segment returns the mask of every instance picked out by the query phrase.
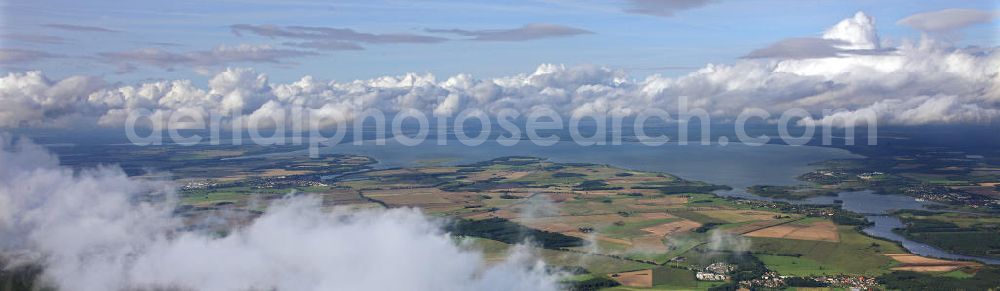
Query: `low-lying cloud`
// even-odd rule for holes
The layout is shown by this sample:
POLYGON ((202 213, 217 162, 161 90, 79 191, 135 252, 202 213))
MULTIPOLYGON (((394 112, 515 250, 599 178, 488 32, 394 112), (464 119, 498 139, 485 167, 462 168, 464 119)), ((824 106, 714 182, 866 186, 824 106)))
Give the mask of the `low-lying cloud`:
POLYGON ((706 245, 710 251, 717 252, 725 251, 726 252, 733 252, 740 253, 749 251, 752 244, 751 240, 744 237, 721 230, 714 229, 709 232, 709 239, 706 245))
POLYGON ((173 214, 173 192, 170 183, 131 179, 118 168, 110 166, 76 171, 59 165, 57 159, 40 147, 27 142, 0 141, 0 245, 0 255, 14 266, 21 264, 37 264, 45 268, 38 283, 61 290, 446 290, 558 290, 558 277, 547 272, 544 264, 524 248, 515 248, 507 260, 487 265, 480 253, 458 246, 456 238, 441 232, 438 224, 414 209, 344 211, 320 212, 320 199, 306 198, 284 199, 271 206, 263 216, 223 237, 181 231, 181 222, 173 214))
MULTIPOLYGON (((1000 116, 1000 55, 995 48, 960 48, 927 36, 917 41, 903 40, 891 47, 881 42, 871 17, 859 12, 829 28, 820 39, 787 42, 760 50, 732 64, 709 64, 696 71, 677 77, 655 75, 640 79, 629 76, 625 71, 590 65, 570 67, 543 63, 532 72, 484 79, 465 74, 441 78, 430 74, 409 74, 343 82, 323 80, 309 75, 291 83, 274 83, 254 69, 231 68, 214 75, 205 87, 188 80, 165 80, 131 84, 109 84, 100 79, 76 76, 53 81, 40 72, 12 73, 0 78, 0 102, 7 105, 0 109, 0 126, 123 126, 130 111, 145 110, 162 115, 191 109, 205 114, 262 116, 301 107, 315 116, 338 114, 352 115, 375 108, 389 114, 412 109, 428 114, 453 115, 472 107, 493 115, 506 108, 523 112, 545 107, 565 116, 574 114, 599 113, 633 116, 653 107, 676 115, 680 98, 688 97, 690 108, 702 108, 713 117, 730 120, 748 108, 764 108, 776 115, 787 109, 801 108, 811 114, 810 120, 819 120, 836 113, 890 106, 892 110, 877 110, 879 125, 896 125, 992 123, 1000 116), (822 50, 801 52, 822 45, 822 50)), ((121 57, 165 66, 174 61, 217 64, 217 60, 266 62, 283 60, 287 52, 297 56, 300 52, 246 49, 176 55, 150 51, 121 57)))

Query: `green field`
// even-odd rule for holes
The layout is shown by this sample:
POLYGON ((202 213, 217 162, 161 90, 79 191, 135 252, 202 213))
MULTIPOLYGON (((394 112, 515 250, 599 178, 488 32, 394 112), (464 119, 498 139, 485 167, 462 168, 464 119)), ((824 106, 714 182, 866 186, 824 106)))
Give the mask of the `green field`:
POLYGON ((694 281, 694 284, 690 285, 686 284, 683 286, 677 286, 670 284, 657 285, 650 288, 639 288, 620 286, 611 288, 601 289, 603 291, 640 291, 638 290, 647 291, 672 291, 705 290, 709 289, 709 288, 725 284, 726 283, 720 282, 698 281, 694 281))
POLYGON ((968 255, 994 257, 1000 257, 1000 217, 966 213, 937 213, 926 211, 900 211, 897 216, 909 226, 898 232, 913 240, 929 244, 949 251, 968 255))
POLYGON ((895 261, 882 254, 893 253, 906 253, 903 249, 894 243, 869 237, 859 233, 849 226, 839 226, 840 242, 797 240, 770 238, 752 238, 752 243, 751 251, 763 260, 767 266, 783 274, 810 275, 858 274, 875 275, 886 273, 895 261))
MULTIPOLYGON (((574 252, 534 248, 530 250, 534 252, 544 260, 547 264, 555 266, 572 267, 582 267, 594 274, 604 274, 635 270, 648 269, 654 267, 654 265, 619 259, 605 256, 574 252)), ((491 260, 498 260, 504 258, 508 255, 512 245, 493 240, 477 238, 467 238, 469 247, 475 250, 482 251, 486 259, 491 260)))
POLYGON ((791 256, 777 255, 755 255, 769 267, 783 275, 802 276, 807 276, 821 274, 828 274, 831 270, 823 264, 808 258, 791 256))
POLYGON ((661 267, 653 269, 653 285, 658 286, 674 288, 696 288, 698 282, 695 277, 695 273, 692 271, 684 269, 665 267, 661 267))

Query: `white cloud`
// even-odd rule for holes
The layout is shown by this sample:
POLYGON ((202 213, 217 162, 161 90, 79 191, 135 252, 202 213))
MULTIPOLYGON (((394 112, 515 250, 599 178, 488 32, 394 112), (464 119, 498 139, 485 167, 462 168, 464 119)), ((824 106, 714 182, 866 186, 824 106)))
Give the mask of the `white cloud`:
POLYGON ((262 216, 224 237, 192 232, 177 232, 182 223, 173 214, 172 188, 168 184, 129 178, 119 168, 107 167, 78 171, 59 166, 57 159, 38 146, 25 142, 12 144, 0 139, 0 235, 0 255, 17 263, 36 263, 43 266, 42 283, 64 290, 131 290, 168 289, 193 290, 558 290, 557 276, 546 273, 544 264, 523 247, 516 247, 508 259, 494 264, 486 264, 481 254, 459 246, 455 238, 441 232, 437 223, 414 209, 350 211, 339 209, 321 212, 319 198, 292 198, 279 201, 262 216))
MULTIPOLYGON (((1000 55, 995 48, 957 48, 931 38, 923 38, 917 42, 905 40, 892 47, 880 47, 873 20, 861 12, 829 28, 820 43, 833 48, 821 53, 810 51, 799 53, 798 49, 811 50, 814 42, 767 48, 760 52, 761 59, 743 59, 731 64, 709 64, 694 72, 678 77, 651 76, 637 80, 620 71, 592 65, 569 66, 542 64, 533 72, 488 79, 479 79, 463 74, 440 79, 430 74, 410 74, 344 82, 326 81, 309 75, 287 84, 271 83, 266 76, 250 69, 230 69, 213 76, 206 89, 184 80, 97 87, 60 85, 59 95, 51 88, 61 83, 75 83, 88 78, 50 82, 37 72, 10 74, 0 79, 0 100, 16 106, 0 109, 0 126, 66 124, 55 122, 69 115, 98 120, 102 126, 122 126, 128 111, 140 108, 167 113, 186 108, 198 108, 207 112, 223 113, 235 110, 247 115, 271 101, 270 109, 300 106, 329 113, 342 112, 347 118, 366 109, 378 109, 390 113, 412 108, 430 114, 455 114, 466 108, 478 108, 493 114, 506 107, 526 111, 545 105, 567 116, 575 112, 607 111, 636 115, 647 107, 675 111, 679 97, 688 96, 691 106, 701 107, 716 117, 731 118, 750 107, 764 108, 776 114, 791 108, 805 108, 819 119, 824 109, 856 110, 889 100, 901 100, 951 98, 950 104, 980 108, 977 114, 962 114, 952 118, 902 118, 884 117, 885 124, 960 123, 985 123, 998 117, 994 109, 1000 108, 1000 55), (36 80, 26 88, 28 79, 36 80)), ((887 110, 880 114, 901 114, 905 111, 887 110)))
POLYGON ((838 112, 825 116, 818 120, 810 119, 801 120, 799 124, 811 124, 815 125, 828 124, 836 126, 844 126, 844 124, 866 125, 872 118, 876 123, 883 124, 908 125, 939 124, 988 123, 1000 115, 1000 110, 989 108, 983 108, 976 104, 961 103, 956 96, 919 96, 907 100, 893 99, 881 100, 869 106, 855 110, 838 112))
POLYGON ((846 44, 836 46, 842 49, 861 50, 865 50, 878 49, 880 44, 879 37, 875 28, 874 19, 870 17, 863 12, 859 11, 852 17, 841 21, 832 27, 826 30, 823 35, 823 39, 836 40, 846 42, 846 44))

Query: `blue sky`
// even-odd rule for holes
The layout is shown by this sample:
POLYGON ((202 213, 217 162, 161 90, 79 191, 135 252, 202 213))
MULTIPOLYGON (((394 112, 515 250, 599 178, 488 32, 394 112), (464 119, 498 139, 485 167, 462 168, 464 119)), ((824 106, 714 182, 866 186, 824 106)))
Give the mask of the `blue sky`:
MULTIPOLYGON (((912 14, 951 8, 997 10, 997 1, 716 1, 688 9, 677 9, 670 17, 631 13, 629 1, 521 1, 501 5, 493 1, 214 1, 41 1, 3 1, 2 48, 44 53, 46 57, 5 65, 4 71, 41 70, 53 78, 77 74, 104 76, 108 80, 128 82, 147 79, 185 78, 202 82, 212 73, 227 67, 253 67, 280 82, 295 80, 304 75, 343 81, 412 72, 436 74, 440 78, 464 72, 483 78, 530 72, 541 63, 592 64, 623 69, 636 77, 650 74, 679 75, 702 67, 707 63, 731 63, 750 51, 790 37, 817 37, 828 27, 860 10, 875 18, 882 39, 919 38, 919 32, 895 22, 912 14), (362 33, 419 35, 450 39, 431 43, 355 43, 364 50, 317 51, 283 44, 302 40, 245 33, 236 36, 230 27, 234 24, 344 28, 362 33), (221 45, 238 46, 242 44, 261 45, 304 55, 254 61, 225 61, 195 68, 191 65, 161 66, 139 62, 117 62, 118 53, 152 48, 161 53, 182 55, 208 51, 221 45), (545 24, 591 32, 516 41, 471 41, 460 35, 430 32, 426 29, 457 29, 471 31, 491 29, 514 29, 529 24, 545 24)), ((997 46, 999 32, 996 19, 991 22, 964 28, 958 45, 997 46)))

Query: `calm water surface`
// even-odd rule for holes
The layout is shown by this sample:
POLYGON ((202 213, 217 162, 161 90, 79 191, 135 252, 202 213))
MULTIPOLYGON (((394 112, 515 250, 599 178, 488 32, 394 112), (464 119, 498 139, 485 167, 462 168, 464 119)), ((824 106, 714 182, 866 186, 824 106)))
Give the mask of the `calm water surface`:
POLYGON ((730 186, 735 189, 719 194, 735 196, 756 197, 746 193, 744 188, 754 185, 792 185, 800 183, 795 177, 818 168, 813 163, 834 159, 862 158, 845 150, 831 148, 804 146, 765 145, 755 146, 733 143, 724 146, 716 145, 681 145, 670 143, 660 146, 648 146, 638 143, 625 143, 621 145, 591 146, 581 146, 573 142, 559 142, 551 146, 538 146, 528 141, 523 141, 514 146, 503 146, 493 142, 487 142, 479 146, 466 146, 454 140, 443 146, 429 142, 415 146, 405 146, 388 139, 387 145, 339 145, 322 149, 322 153, 345 153, 363 155, 375 158, 380 162, 379 167, 402 167, 426 165, 444 165, 467 164, 505 156, 533 156, 548 159, 555 162, 574 162, 604 164, 627 169, 670 173, 683 178, 730 186))

